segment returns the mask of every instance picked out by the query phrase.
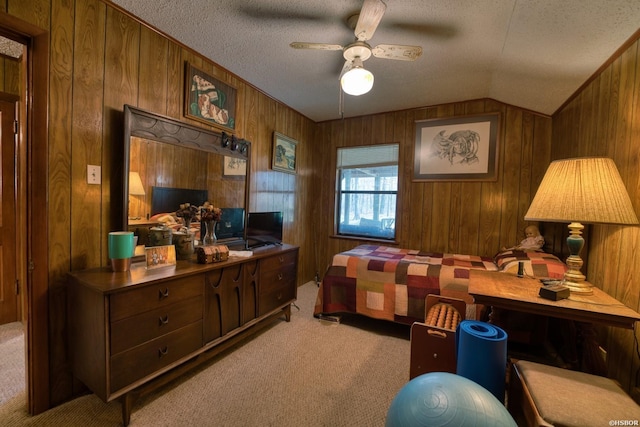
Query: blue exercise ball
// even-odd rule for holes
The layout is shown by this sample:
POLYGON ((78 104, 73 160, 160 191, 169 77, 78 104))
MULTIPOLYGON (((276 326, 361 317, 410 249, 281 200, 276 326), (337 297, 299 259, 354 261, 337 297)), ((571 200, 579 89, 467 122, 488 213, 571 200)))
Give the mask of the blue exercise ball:
POLYGON ((515 422, 505 407, 492 393, 473 381, 461 376, 444 372, 433 372, 418 376, 407 383, 398 393, 393 400, 387 413, 386 427, 449 426, 461 427, 466 426, 485 426, 489 427, 506 426, 516 426, 515 422))

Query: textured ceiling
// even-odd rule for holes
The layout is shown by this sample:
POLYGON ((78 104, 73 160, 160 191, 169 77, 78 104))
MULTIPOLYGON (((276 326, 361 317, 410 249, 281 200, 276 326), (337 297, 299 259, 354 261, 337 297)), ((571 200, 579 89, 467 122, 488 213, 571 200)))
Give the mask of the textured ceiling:
POLYGON ((24 47, 23 45, 10 39, 0 36, 0 54, 13 58, 18 59, 22 56, 23 51, 24 47))
MULTIPOLYGON (((640 28, 640 0, 385 0, 388 9, 369 44, 401 44, 422 46, 423 54, 415 62, 397 61, 372 57, 363 64, 376 76, 372 91, 359 97, 344 95, 344 116, 349 117, 487 97, 545 114, 552 114, 626 41, 640 28)), ((275 98, 315 121, 339 118, 339 73, 344 63, 341 51, 295 50, 288 46, 293 41, 327 43, 345 45, 355 40, 345 21, 349 16, 359 11, 363 0, 180 0, 112 0, 124 9, 203 55, 275 98)))

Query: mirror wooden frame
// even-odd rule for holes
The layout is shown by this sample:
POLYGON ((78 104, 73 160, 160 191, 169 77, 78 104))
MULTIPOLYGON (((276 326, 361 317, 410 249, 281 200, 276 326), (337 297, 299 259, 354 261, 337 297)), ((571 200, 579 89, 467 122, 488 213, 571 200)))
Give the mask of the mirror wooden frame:
MULTIPOLYGON (((115 196, 112 200, 113 216, 112 220, 116 230, 128 230, 128 196, 130 153, 130 140, 132 136, 220 155, 246 160, 248 166, 250 165, 251 143, 224 132, 218 132, 189 124, 175 119, 150 112, 128 105, 124 105, 124 138, 121 152, 114 153, 114 165, 121 165, 121 169, 115 166, 112 174, 111 191, 115 196)), ((250 167, 247 167, 245 180, 244 195, 245 224, 246 224, 249 208, 250 167)), ((246 241, 246 227, 244 239, 246 241)))

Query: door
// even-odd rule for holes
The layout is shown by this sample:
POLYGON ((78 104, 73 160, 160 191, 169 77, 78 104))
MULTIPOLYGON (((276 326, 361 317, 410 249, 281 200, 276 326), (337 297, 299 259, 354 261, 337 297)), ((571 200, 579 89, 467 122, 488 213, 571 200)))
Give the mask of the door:
POLYGON ((16 123, 16 111, 17 105, 15 100, 11 101, 14 97, 10 95, 0 94, 0 176, 0 198, 1 202, 0 215, 0 325, 20 320, 20 306, 16 268, 17 264, 16 243, 17 232, 16 213, 16 123))

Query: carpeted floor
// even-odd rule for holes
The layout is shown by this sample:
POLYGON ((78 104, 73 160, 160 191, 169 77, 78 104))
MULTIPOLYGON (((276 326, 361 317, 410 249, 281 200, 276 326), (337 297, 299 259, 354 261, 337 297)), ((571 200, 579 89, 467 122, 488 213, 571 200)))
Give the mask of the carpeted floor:
MULTIPOLYGON (((409 379, 409 362, 410 354, 409 327, 357 317, 343 317, 340 324, 317 320, 312 316, 317 290, 313 281, 298 288, 298 309, 293 308, 291 322, 278 321, 254 337, 195 371, 136 402, 131 417, 132 426, 383 426, 387 410, 394 396, 409 379)), ((94 395, 83 396, 32 418, 26 414, 24 391, 0 407, 0 424, 11 426, 121 426, 121 408, 118 402, 104 403, 94 395)))
POLYGON ((19 322, 8 323, 0 326, 0 376, 1 380, 0 387, 0 406, 25 391, 25 354, 23 325, 19 322))

